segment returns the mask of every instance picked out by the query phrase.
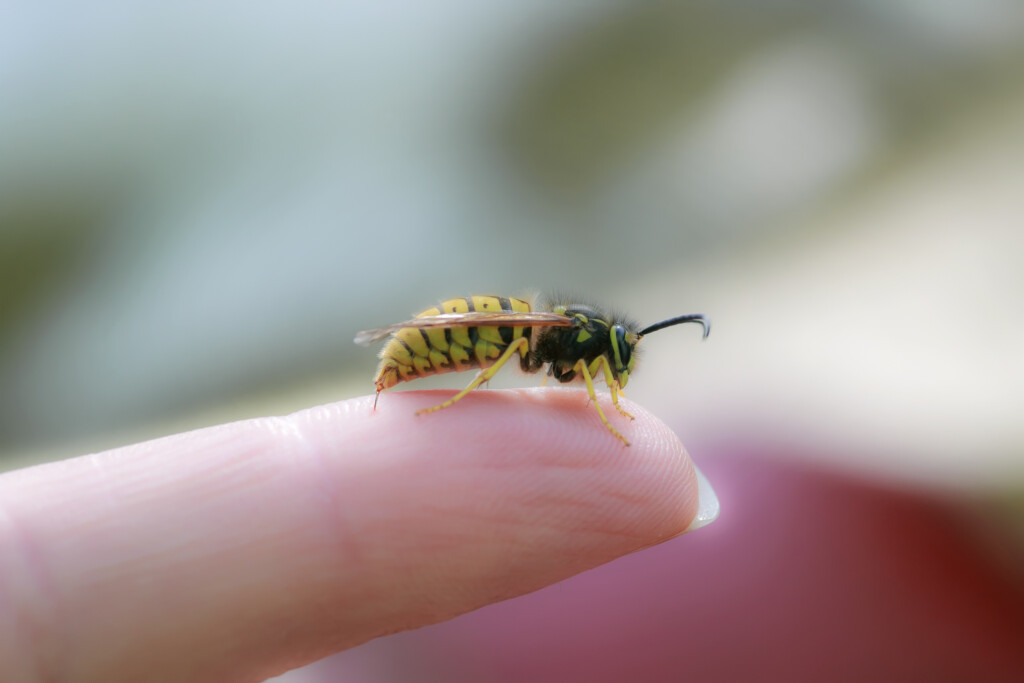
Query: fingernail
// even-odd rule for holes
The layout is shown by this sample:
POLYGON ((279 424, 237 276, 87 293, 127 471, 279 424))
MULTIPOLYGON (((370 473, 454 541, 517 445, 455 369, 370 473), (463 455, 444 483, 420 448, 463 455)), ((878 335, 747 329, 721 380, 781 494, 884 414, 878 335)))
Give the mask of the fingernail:
POLYGON ((689 532, 698 529, 711 523, 718 517, 720 509, 719 501, 709 481, 695 464, 694 469, 698 485, 698 512, 685 532, 689 532))

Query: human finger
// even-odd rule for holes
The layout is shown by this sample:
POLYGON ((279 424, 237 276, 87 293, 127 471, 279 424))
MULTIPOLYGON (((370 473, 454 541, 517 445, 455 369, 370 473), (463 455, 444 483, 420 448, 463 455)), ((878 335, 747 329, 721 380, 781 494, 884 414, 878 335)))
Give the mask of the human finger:
POLYGON ((0 588, 8 607, 5 662, 19 662, 22 675, 57 679, 242 680, 266 677, 384 634, 440 621, 495 601, 525 593, 683 532, 698 517, 698 487, 693 467, 674 433, 638 406, 627 407, 638 419, 624 428, 634 445, 627 449, 602 427, 580 391, 526 391, 473 393, 454 409, 417 417, 414 411, 441 401, 436 391, 390 394, 374 412, 370 396, 324 406, 285 417, 256 419, 193 432, 0 476, 0 588))

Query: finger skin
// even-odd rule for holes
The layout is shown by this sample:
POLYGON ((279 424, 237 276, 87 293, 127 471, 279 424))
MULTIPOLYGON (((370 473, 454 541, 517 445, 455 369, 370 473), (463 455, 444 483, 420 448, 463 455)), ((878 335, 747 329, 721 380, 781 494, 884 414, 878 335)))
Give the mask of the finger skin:
POLYGON ((697 494, 692 465, 674 433, 636 404, 625 405, 637 421, 609 414, 633 444, 629 449, 605 430, 580 390, 477 391, 449 409, 417 418, 415 411, 447 399, 449 392, 385 393, 374 412, 371 396, 323 406, 284 417, 256 419, 206 429, 0 476, 0 661, 16 664, 6 672, 17 680, 259 680, 381 635, 437 622, 496 601, 526 593, 683 532, 697 512, 697 494))

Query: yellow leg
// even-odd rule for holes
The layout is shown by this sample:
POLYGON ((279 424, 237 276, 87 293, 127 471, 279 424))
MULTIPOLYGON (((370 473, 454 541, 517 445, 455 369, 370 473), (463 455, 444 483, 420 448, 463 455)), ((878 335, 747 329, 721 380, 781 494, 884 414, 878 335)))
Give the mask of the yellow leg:
POLYGON ((617 430, 612 426, 606 417, 597 400, 591 373, 583 359, 580 359, 574 367, 574 370, 584 378, 589 396, 592 403, 599 415, 602 422, 613 435, 620 440, 628 447, 631 443, 617 430))
POLYGON ((618 400, 618 394, 624 392, 618 387, 618 383, 612 372, 608 360, 603 355, 594 360, 588 369, 591 375, 596 376, 598 368, 602 370, 605 381, 610 390, 612 403, 619 413, 633 421, 634 417, 620 406, 618 400))
POLYGON ((512 358, 525 347, 529 348, 529 340, 523 336, 511 343, 494 364, 480 372, 477 376, 467 387, 447 401, 432 407, 417 411, 417 415, 433 412, 451 406, 472 391, 490 380, 506 362, 512 358))

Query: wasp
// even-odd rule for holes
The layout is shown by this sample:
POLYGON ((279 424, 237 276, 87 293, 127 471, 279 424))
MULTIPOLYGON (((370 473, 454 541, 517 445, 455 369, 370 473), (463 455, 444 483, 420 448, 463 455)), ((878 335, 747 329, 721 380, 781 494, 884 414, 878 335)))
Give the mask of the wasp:
POLYGON ((506 363, 518 357, 520 369, 533 374, 547 365, 547 374, 564 383, 582 377, 592 403, 606 428, 627 446, 629 442, 609 421, 598 402, 594 387, 595 378, 603 378, 610 391, 611 402, 621 415, 633 419, 619 404, 619 396, 627 383, 637 360, 636 345, 645 335, 677 324, 700 323, 705 339, 711 330, 709 320, 701 314, 680 315, 639 329, 635 323, 619 315, 611 315, 585 304, 552 302, 542 310, 533 310, 531 303, 523 299, 495 296, 471 296, 447 300, 418 314, 408 321, 358 333, 354 341, 361 346, 388 339, 379 355, 380 361, 375 381, 377 393, 374 410, 381 392, 399 383, 442 373, 481 369, 476 378, 463 390, 444 402, 416 413, 423 414, 449 407, 492 378, 506 363))

